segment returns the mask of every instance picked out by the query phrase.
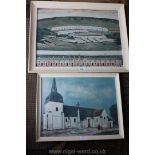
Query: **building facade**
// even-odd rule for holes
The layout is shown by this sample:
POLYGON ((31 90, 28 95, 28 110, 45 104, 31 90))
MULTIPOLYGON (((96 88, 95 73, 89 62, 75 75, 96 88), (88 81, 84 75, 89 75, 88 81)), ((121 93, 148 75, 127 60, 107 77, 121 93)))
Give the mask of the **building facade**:
POLYGON ((43 127, 42 125, 43 130, 66 129, 64 128, 99 128, 97 127, 104 128, 112 128, 113 126, 113 122, 111 118, 108 115, 105 109, 93 109, 79 106, 79 103, 75 106, 64 105, 64 103, 62 95, 58 93, 56 85, 56 81, 54 77, 53 80, 51 91, 50 93, 47 97, 45 103, 45 111, 43 115, 42 122, 43 120, 43 127))
POLYGON ((82 66, 94 66, 111 67, 122 67, 123 65, 123 59, 121 55, 116 55, 94 56, 86 56, 74 55, 70 56, 62 55, 37 55, 37 59, 36 66, 41 67, 53 67, 51 66, 58 67, 63 67, 82 66))

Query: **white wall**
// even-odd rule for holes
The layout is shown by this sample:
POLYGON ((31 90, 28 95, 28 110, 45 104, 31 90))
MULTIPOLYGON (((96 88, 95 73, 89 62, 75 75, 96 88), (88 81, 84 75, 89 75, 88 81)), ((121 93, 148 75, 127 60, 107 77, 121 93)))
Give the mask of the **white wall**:
POLYGON ((70 118, 66 117, 64 119, 65 125, 64 123, 65 128, 76 128, 77 126, 78 121, 77 123, 78 120, 77 117, 68 117, 70 118), (74 119, 76 119, 76 122, 74 122, 74 119), (67 123, 66 121, 67 118, 67 123))
POLYGON ((52 130, 52 124, 53 122, 52 117, 52 113, 50 111, 47 115, 49 116, 47 117, 48 123, 48 130, 52 130))
POLYGON ((100 122, 101 127, 105 128, 109 126, 108 119, 108 115, 106 111, 107 110, 103 110, 101 114, 102 118, 100 120, 101 124, 100 122))
POLYGON ((88 118, 90 121, 90 127, 93 127, 93 119, 91 117, 87 117, 87 118, 83 120, 82 125, 83 128, 87 128, 88 126, 88 118))
POLYGON ((68 117, 64 117, 64 126, 65 128, 69 128, 70 126, 70 119, 68 117), (66 121, 67 119, 67 123, 66 121))
POLYGON ((43 117, 47 117, 48 114, 48 116, 47 121, 48 119, 48 124, 46 124, 46 118, 43 119, 43 122, 45 129, 47 128, 45 126, 48 126, 48 130, 57 129, 63 129, 64 127, 62 120, 63 122, 63 103, 57 102, 51 102, 51 101, 45 104, 45 114, 47 114, 43 117), (56 111, 56 108, 58 108, 58 111, 56 111))
POLYGON ((59 116, 57 115, 61 116, 61 112, 63 112, 63 103, 57 102, 51 102, 51 101, 45 104, 45 113, 51 111, 53 115, 59 116), (58 107, 58 111, 56 111, 56 107, 58 107))
POLYGON ((43 114, 43 130, 46 130, 47 128, 47 118, 46 114, 43 114))
POLYGON ((77 121, 78 121, 77 117, 70 117, 71 124, 71 128, 73 128, 77 127, 77 121), (74 118, 76 121, 74 123, 74 118))
POLYGON ((93 121, 93 125, 94 127, 98 127, 99 124, 100 126, 100 116, 96 116, 98 117, 94 117, 93 121))

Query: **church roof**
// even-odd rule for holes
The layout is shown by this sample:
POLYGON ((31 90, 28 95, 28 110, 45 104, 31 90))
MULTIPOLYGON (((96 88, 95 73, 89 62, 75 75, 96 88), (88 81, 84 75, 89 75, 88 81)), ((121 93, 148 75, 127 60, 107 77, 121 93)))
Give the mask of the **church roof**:
MULTIPOLYGON (((81 120, 83 120, 87 117, 91 117, 100 116, 102 112, 102 110, 100 109, 94 109, 82 107, 79 107, 80 117, 81 120)), ((72 106, 64 105, 63 108, 64 116, 67 117, 77 117, 77 115, 78 107, 76 106, 72 106)))
POLYGON ((56 81, 54 77, 53 80, 51 91, 50 93, 46 98, 45 104, 46 103, 49 101, 58 102, 63 103, 63 99, 62 95, 57 92, 57 90, 56 81))

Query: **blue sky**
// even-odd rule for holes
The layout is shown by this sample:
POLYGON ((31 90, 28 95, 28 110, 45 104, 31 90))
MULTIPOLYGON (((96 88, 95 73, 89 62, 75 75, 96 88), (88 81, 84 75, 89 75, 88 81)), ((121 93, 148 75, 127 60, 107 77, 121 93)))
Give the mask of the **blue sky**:
MULTIPOLYGON (((64 104, 66 105, 70 105, 75 106, 79 101, 80 106, 83 107, 94 108, 101 109, 105 108, 108 111, 111 106, 111 105, 116 104, 116 99, 115 82, 115 78, 111 77, 81 77, 56 77, 57 91, 63 96, 64 104)), ((43 78, 42 79, 42 100, 43 112, 44 110, 44 105, 46 97, 49 95, 52 85, 53 78, 49 77, 45 77, 43 78)))

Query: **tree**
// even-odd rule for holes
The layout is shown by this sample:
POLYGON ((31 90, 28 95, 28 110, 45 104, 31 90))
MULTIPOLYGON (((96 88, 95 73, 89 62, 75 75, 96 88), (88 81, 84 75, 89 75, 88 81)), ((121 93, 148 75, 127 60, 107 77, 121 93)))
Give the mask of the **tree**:
POLYGON ((117 104, 113 104, 110 108, 109 111, 110 109, 111 117, 113 118, 114 124, 118 125, 118 119, 117 108, 117 104))

